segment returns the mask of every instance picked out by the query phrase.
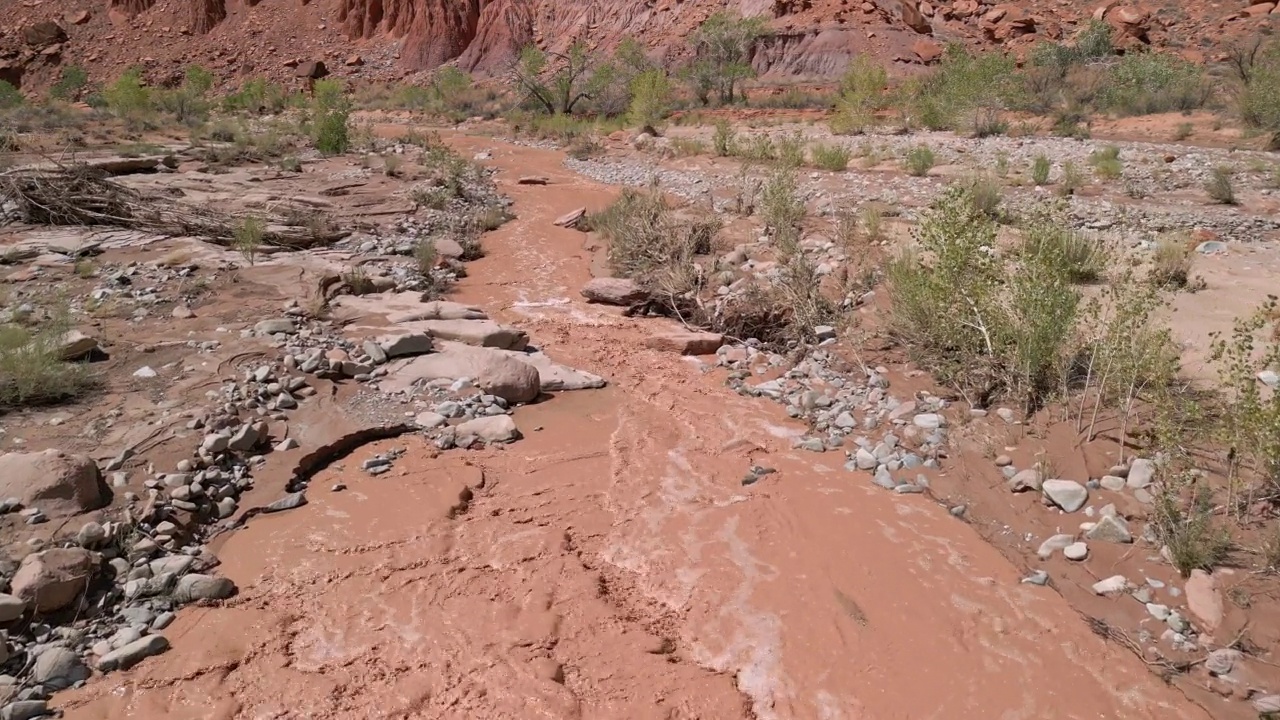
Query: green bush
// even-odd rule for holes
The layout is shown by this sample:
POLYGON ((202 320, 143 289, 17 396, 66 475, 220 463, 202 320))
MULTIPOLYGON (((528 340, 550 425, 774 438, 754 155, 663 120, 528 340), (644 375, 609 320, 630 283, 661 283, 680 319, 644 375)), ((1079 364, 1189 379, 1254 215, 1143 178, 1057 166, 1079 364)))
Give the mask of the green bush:
POLYGON ((338 155, 347 151, 351 144, 349 119, 350 113, 350 101, 347 96, 343 85, 339 80, 323 79, 316 82, 314 86, 312 117, 312 138, 317 150, 326 155, 338 155))
POLYGON ((630 84, 631 100, 629 111, 629 122, 640 128, 656 129, 661 122, 670 112, 672 100, 672 89, 670 81, 665 71, 660 69, 653 69, 639 73, 630 84))
POLYGON ((224 97, 222 103, 224 110, 232 112, 275 114, 294 104, 300 103, 300 98, 292 97, 281 85, 269 82, 263 78, 254 78, 245 82, 238 91, 229 94, 224 97))
POLYGON ((1061 258, 1068 279, 1074 283, 1093 283, 1101 280, 1109 258, 1098 240, 1068 227, 1064 223, 1041 221, 1032 224, 1025 229, 1025 247, 1032 253, 1051 253, 1061 258))
POLYGON ((997 53, 987 53, 975 56, 958 45, 952 45, 947 50, 940 65, 920 81, 906 84, 907 102, 917 120, 930 130, 966 130, 975 134, 992 134, 1006 130, 999 117, 1002 111, 1025 104, 1024 93, 1017 71, 1015 60, 997 53))
POLYGON ((935 163, 935 156, 931 148, 926 145, 917 145, 909 150, 905 158, 904 166, 909 175, 920 177, 927 175, 935 163))
POLYGON ((886 69, 867 56, 861 55, 854 59, 842 77, 835 105, 835 111, 829 122, 829 127, 834 134, 845 135, 862 134, 873 121, 875 113, 885 105, 884 90, 888 81, 886 69))
POLYGON ((736 132, 728 121, 721 119, 715 122, 713 138, 713 145, 716 156, 725 157, 737 154, 737 143, 736 132))
POLYGON ((1049 180, 1051 168, 1050 160, 1044 154, 1038 154, 1033 160, 1031 175, 1033 183, 1037 186, 1042 186, 1047 184, 1049 180))
POLYGON ((72 65, 62 69, 58 81, 50 89, 50 97, 57 100, 70 101, 76 99, 88 85, 89 80, 87 72, 80 66, 72 65))
POLYGON ((84 395, 96 387, 99 380, 84 363, 64 362, 60 354, 64 334, 72 328, 64 313, 34 330, 15 325, 0 326, 0 410, 50 404, 71 400, 84 395))
POLYGON ((1059 388, 1067 365, 1069 343, 1076 320, 1080 295, 1071 285, 1068 262, 1059 244, 1024 239, 1044 232, 1037 224, 1054 222, 1050 217, 1035 218, 1012 258, 996 251, 996 223, 978 208, 967 187, 953 185, 925 216, 914 237, 920 249, 906 252, 889 263, 887 276, 894 319, 893 330, 918 362, 932 371, 941 381, 959 389, 980 406, 1000 395, 1009 395, 1034 410, 1059 388))
POLYGON ((1229 205, 1236 205, 1238 201, 1234 192, 1233 173, 1229 167, 1218 166, 1211 170, 1210 176, 1205 185, 1206 193, 1215 203, 1229 205))
POLYGON ((816 144, 810 148, 810 155, 814 166, 829 171, 838 172, 846 170, 851 158, 851 154, 848 148, 837 143, 830 144, 816 144))
POLYGON ((1089 158, 1089 162, 1093 167, 1095 172, 1100 178, 1113 180, 1121 177, 1123 173, 1123 163, 1120 157, 1120 149, 1115 146, 1109 146, 1092 152, 1089 158))
POLYGON ((140 68, 130 68, 119 79, 104 89, 103 94, 107 108, 113 113, 121 117, 127 117, 145 114, 152 109, 151 91, 143 82, 140 68))
POLYGON ((6 81, 0 80, 0 109, 11 109, 19 106, 23 104, 25 99, 19 90, 6 81))
POLYGON ((1128 53, 1107 70, 1104 84, 1098 91, 1097 102, 1101 109, 1125 115, 1138 115, 1193 110, 1204 106, 1210 96, 1210 88, 1201 67, 1174 55, 1152 52, 1128 53))

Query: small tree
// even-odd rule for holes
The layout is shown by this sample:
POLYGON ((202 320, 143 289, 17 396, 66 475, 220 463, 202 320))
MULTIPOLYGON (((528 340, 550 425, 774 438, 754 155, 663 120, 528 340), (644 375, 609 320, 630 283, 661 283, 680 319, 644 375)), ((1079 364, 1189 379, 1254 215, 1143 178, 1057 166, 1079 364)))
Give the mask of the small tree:
POLYGON ((661 120, 666 117, 670 109, 672 94, 671 84, 666 72, 660 69, 653 69, 640 73, 631 81, 630 122, 643 129, 653 130, 661 120))
POLYGON ((527 100, 551 115, 571 114, 581 101, 592 99, 598 88, 592 82, 593 59, 581 43, 575 43, 567 53, 547 52, 531 45, 524 49, 510 70, 512 78, 527 100))
POLYGON ((710 16, 700 27, 693 39, 696 58, 685 70, 684 75, 698 100, 706 105, 713 90, 723 105, 735 102, 739 83, 756 75, 750 63, 750 57, 756 42, 765 32, 764 19, 757 17, 743 18, 722 10, 710 16))

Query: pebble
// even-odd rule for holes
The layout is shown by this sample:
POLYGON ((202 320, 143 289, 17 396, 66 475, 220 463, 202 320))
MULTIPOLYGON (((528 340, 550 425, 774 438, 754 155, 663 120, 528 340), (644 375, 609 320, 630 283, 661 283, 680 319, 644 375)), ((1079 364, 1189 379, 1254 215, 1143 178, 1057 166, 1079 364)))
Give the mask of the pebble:
POLYGON ((157 372, 149 366, 144 366, 133 372, 133 377, 143 379, 149 379, 157 377, 157 372))
POLYGON ((1087 558, 1088 554, 1088 549, 1086 544, 1082 542, 1075 542, 1063 548, 1063 554, 1067 559, 1075 561, 1081 561, 1087 558))

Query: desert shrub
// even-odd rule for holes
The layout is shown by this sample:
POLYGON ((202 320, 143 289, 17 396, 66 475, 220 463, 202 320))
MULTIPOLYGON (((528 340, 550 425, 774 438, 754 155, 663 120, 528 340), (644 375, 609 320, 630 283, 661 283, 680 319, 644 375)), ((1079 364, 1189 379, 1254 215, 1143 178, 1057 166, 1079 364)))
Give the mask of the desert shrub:
POLYGON ((828 124, 832 133, 842 135, 862 134, 872 122, 876 111, 884 106, 884 89, 887 84, 887 72, 884 67, 867 56, 861 55, 852 61, 841 79, 839 90, 835 103, 835 110, 828 124))
POLYGON ((172 114, 179 122, 192 123, 204 120, 208 116, 211 106, 207 96, 214 83, 213 75, 207 70, 199 66, 191 66, 186 71, 183 82, 178 88, 156 92, 155 97, 156 105, 161 109, 172 114))
POLYGON ((803 165, 805 161, 804 137, 798 133, 780 136, 775 144, 776 160, 780 166, 788 168, 797 168, 803 165))
POLYGON ((335 80, 323 79, 315 82, 311 124, 312 139, 318 151, 327 155, 336 155, 344 153, 351 145, 351 131, 349 123, 350 109, 350 102, 341 83, 335 80))
POLYGON ((906 251, 890 262, 887 273, 896 335, 919 362, 980 406, 1005 393, 1033 410, 1060 386, 1067 363, 1067 347, 1076 319, 1080 296, 1071 284, 1061 247, 1050 242, 1022 243, 1012 259, 996 252, 996 223, 976 208, 967 188, 953 185, 935 204, 914 234, 919 249, 906 251))
POLYGON ((1153 283, 1160 287, 1178 289, 1189 285, 1193 256, 1193 251, 1186 236, 1174 234, 1161 237, 1157 240, 1153 257, 1153 266, 1150 277, 1153 283))
POLYGON ((1058 191, 1060 195, 1071 195, 1084 185, 1084 178, 1073 161, 1064 161, 1062 167, 1062 172, 1058 186, 1058 191))
POLYGON ((985 174, 976 174, 963 181, 967 194, 974 206, 975 211, 997 220, 1000 216, 1000 206, 1003 200, 1003 188, 1000 183, 990 176, 985 174))
POLYGON ((1205 191, 1212 201, 1219 204, 1234 205, 1238 202, 1234 191, 1233 172, 1229 167, 1219 166, 1211 170, 1209 179, 1205 182, 1205 191))
POLYGON ((1236 107, 1241 120, 1249 127, 1271 134, 1268 149, 1273 150, 1280 149, 1280 42, 1271 41, 1264 46, 1260 45, 1250 54, 1251 60, 1241 71, 1241 85, 1236 96, 1236 107))
POLYGON ((1014 60, 997 53, 973 55, 958 45, 951 45, 937 68, 918 82, 907 84, 908 103, 918 121, 931 130, 967 130, 973 134, 1004 132, 1007 126, 1003 125, 999 115, 1007 109, 1024 103, 1014 60))
POLYGON ((716 155, 720 157, 725 157, 737 154, 737 140, 735 131, 728 121, 722 119, 716 121, 714 128, 713 139, 713 145, 716 155))
POLYGON ((687 157, 696 156, 704 154, 707 150, 706 144, 700 140, 693 138, 674 137, 670 139, 671 147, 677 156, 682 157, 687 157))
POLYGON ((1072 283, 1094 283, 1101 279, 1107 264, 1108 256, 1098 239, 1062 224, 1051 222, 1039 222, 1026 229, 1026 247, 1033 252, 1040 252, 1042 244, 1050 246, 1049 251, 1061 257, 1067 275, 1072 283))
POLYGON ((234 228, 231 243, 232 247, 237 251, 252 265, 255 261, 258 249, 264 237, 266 228, 265 223, 262 219, 254 216, 248 216, 241 219, 238 225, 234 228))
POLYGON ((1265 303, 1250 315, 1236 319, 1230 334, 1214 333, 1210 357, 1224 391, 1217 429, 1218 436, 1227 449, 1230 488, 1235 495, 1243 471, 1250 471, 1261 480, 1261 498, 1274 503, 1280 498, 1280 392, 1266 389, 1257 378, 1262 371, 1280 371, 1280 335, 1267 333, 1280 313, 1276 295, 1271 295, 1265 303))
POLYGON ((681 71, 697 101, 706 105, 714 92, 721 104, 732 104, 737 100, 740 83, 756 75, 749 60, 756 41, 764 34, 766 28, 764 19, 759 17, 742 18, 727 11, 721 11, 713 14, 704 21, 692 38, 694 60, 681 71))
POLYGON ((1178 123, 1175 129, 1173 136, 1173 141, 1183 141, 1190 137, 1194 132, 1194 127, 1192 123, 1188 122, 1178 123))
POLYGON ((1167 481, 1160 483, 1161 491, 1156 499, 1152 525, 1156 536, 1167 549, 1170 560, 1183 577, 1189 576, 1193 570, 1211 571, 1227 560, 1233 546, 1229 531, 1214 522, 1214 504, 1211 490, 1201 483, 1190 479, 1181 481, 1167 481), (1181 495, 1184 486, 1190 486, 1184 493, 1190 497, 1184 499, 1181 495))
POLYGON ((254 78, 245 82, 240 89, 224 97, 222 101, 223 110, 230 112, 239 112, 259 114, 276 114, 291 106, 302 103, 302 98, 290 95, 283 86, 270 82, 263 78, 254 78))
POLYGON ((590 226, 609 240, 608 258, 611 267, 619 276, 631 278, 655 288, 660 285, 679 293, 692 289, 686 281, 692 281, 693 258, 709 251, 712 237, 718 227, 713 221, 687 222, 675 217, 668 208, 660 192, 655 187, 647 190, 628 189, 608 208, 590 217, 590 226), (669 287, 673 279, 680 279, 681 288, 669 287))
POLYGON ((778 151, 771 136, 766 132, 749 136, 746 140, 742 140, 735 143, 737 156, 749 161, 766 163, 778 160, 778 151))
POLYGON ((828 171, 839 172, 847 169, 851 156, 850 152, 847 147, 836 143, 828 144, 819 143, 810 148, 810 155, 814 166, 828 171))
POLYGON ((1099 108, 1124 115, 1137 115, 1192 110, 1202 107, 1210 98, 1210 87, 1200 67, 1183 59, 1169 54, 1150 52, 1139 52, 1125 55, 1107 70, 1105 81, 1096 98, 1099 108))
POLYGON ((71 328, 66 312, 60 313, 34 330, 17 325, 0 326, 0 411, 11 409, 57 403, 75 399, 93 390, 100 382, 85 363, 63 362, 61 355, 62 339, 71 328))
POLYGON ((1098 176, 1104 179, 1113 180, 1123 176, 1123 162, 1120 158, 1120 149, 1115 146, 1108 146, 1090 153, 1089 162, 1098 176))
POLYGON ((759 212, 776 245, 785 253, 795 252, 798 247, 800 226, 806 214, 804 203, 799 197, 794 173, 784 169, 773 173, 763 187, 760 194, 759 212))
POLYGON ((631 99, 629 111, 629 119, 632 124, 641 128, 655 129, 670 112, 673 95, 670 80, 663 69, 652 69, 640 73, 630 82, 631 99))
POLYGON ((113 113, 121 117, 132 117, 147 113, 151 110, 151 91, 143 82, 140 68, 131 68, 113 83, 104 88, 103 95, 107 108, 113 113))
POLYGON ((904 160, 904 168, 909 175, 920 177, 927 175, 935 163, 935 156, 930 146, 921 144, 914 147, 908 151, 904 160))
POLYGON ((879 241, 884 240, 883 213, 878 205, 872 204, 868 204, 861 209, 860 214, 860 219, 863 231, 868 239, 872 241, 879 241))
POLYGON ((84 89, 88 86, 89 80, 87 72, 81 67, 76 65, 72 65, 63 68, 60 73, 59 80, 51 86, 49 93, 51 98, 58 100, 68 101, 76 99, 84 89))
POLYGON ((1031 171, 1031 176, 1033 183, 1037 186, 1042 186, 1048 184, 1051 170, 1051 164, 1049 159, 1043 154, 1038 154, 1033 160, 1031 171))
POLYGON ((11 84, 6 81, 0 80, 0 110, 5 110, 15 108, 23 104, 25 100, 23 96, 19 90, 11 84))

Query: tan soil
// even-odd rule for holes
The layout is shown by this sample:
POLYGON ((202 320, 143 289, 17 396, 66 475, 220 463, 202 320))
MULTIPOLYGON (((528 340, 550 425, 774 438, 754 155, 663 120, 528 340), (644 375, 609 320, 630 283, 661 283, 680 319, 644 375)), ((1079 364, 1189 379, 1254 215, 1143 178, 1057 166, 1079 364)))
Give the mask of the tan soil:
POLYGON ((583 303, 577 295, 592 262, 581 233, 552 227, 553 219, 577 207, 600 208, 615 192, 565 171, 558 153, 459 136, 466 153, 490 149, 503 191, 514 197, 517 219, 485 238, 489 256, 476 262, 454 299, 484 305, 497 320, 519 322, 554 358, 610 378, 608 390, 567 394, 516 413, 527 439, 507 449, 439 455, 414 437, 397 443, 410 451, 391 474, 371 479, 356 469, 360 458, 391 446, 366 448, 314 479, 311 506, 281 516, 256 518, 222 547, 223 571, 242 591, 225 609, 186 609, 168 632, 175 647, 162 657, 55 698, 68 718, 736 718, 1206 718, 1210 715, 1153 675, 1139 657, 1096 636, 1053 589, 1019 584, 1020 571, 976 531, 927 498, 894 496, 850 479, 835 454, 798 454, 790 446, 800 430, 774 405, 733 395, 703 363, 642 348, 643 339, 663 326, 583 303), (779 470, 750 488, 739 482, 752 463, 779 470), (526 174, 550 178, 547 187, 515 185, 526 174), (327 492, 339 480, 351 489, 327 492))

